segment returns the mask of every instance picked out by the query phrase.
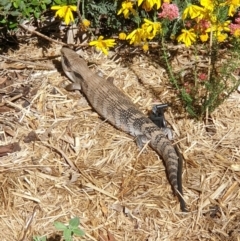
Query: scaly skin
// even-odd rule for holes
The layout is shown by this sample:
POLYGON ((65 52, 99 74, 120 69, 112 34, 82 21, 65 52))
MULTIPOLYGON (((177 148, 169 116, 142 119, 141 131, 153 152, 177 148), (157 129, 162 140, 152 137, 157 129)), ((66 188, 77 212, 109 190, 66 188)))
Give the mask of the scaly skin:
MULTIPOLYGON (((166 137, 161 129, 159 128, 134 105, 132 101, 117 88, 112 82, 105 79, 92 72, 88 67, 86 62, 77 54, 69 48, 63 47, 61 51, 63 70, 73 83, 68 90, 81 89, 81 90, 87 98, 92 107, 103 117, 109 121, 112 125, 136 137, 143 136, 149 140, 150 140, 150 145, 164 160, 167 172, 168 178, 175 192, 180 198, 180 202, 185 203, 177 192, 182 188, 178 186, 178 156, 174 148, 171 143, 166 137)), ((183 207, 181 203, 182 209, 186 209, 183 207)))

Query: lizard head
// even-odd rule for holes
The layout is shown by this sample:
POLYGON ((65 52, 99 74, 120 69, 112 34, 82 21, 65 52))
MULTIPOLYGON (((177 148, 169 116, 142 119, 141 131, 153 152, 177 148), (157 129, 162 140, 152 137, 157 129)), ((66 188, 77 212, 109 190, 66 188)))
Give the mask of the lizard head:
POLYGON ((74 85, 67 89, 71 90, 76 89, 81 89, 81 82, 83 81, 83 77, 79 72, 79 68, 83 65, 82 60, 80 56, 72 50, 66 47, 63 47, 61 50, 61 59, 62 67, 64 71, 67 76, 74 84, 74 85))

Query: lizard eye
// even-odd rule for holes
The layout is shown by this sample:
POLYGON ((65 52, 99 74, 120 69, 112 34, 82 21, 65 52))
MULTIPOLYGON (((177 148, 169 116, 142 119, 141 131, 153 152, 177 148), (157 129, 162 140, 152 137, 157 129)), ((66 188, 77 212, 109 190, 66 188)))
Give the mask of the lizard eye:
POLYGON ((74 74, 76 78, 83 80, 82 76, 78 73, 74 71, 73 70, 73 74, 74 74))
POLYGON ((65 66, 69 68, 70 68, 71 65, 70 64, 67 58, 63 57, 62 58, 62 59, 64 63, 65 66))

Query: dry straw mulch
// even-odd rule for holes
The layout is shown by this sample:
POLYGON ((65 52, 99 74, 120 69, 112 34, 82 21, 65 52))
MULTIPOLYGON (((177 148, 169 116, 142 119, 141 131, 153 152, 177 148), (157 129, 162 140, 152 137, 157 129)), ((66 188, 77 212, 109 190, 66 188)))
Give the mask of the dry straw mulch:
MULTIPOLYGON (((31 46, 22 46, 17 52, 9 52, 8 57, 15 59, 23 59, 36 64, 35 60, 46 59, 45 64, 52 70, 33 65, 26 65, 1 59, 1 83, 0 146, 16 143, 18 149, 0 158, 0 240, 31 240, 34 235, 44 235, 53 238, 59 233, 53 226, 54 221, 68 222, 72 217, 80 217, 81 226, 86 235, 80 240, 146 240, 151 241, 192 240, 209 240, 240 241, 240 95, 236 92, 218 108, 214 112, 212 116, 215 132, 207 132, 204 123, 188 119, 185 115, 170 108, 166 115, 175 132, 176 140, 179 144, 186 160, 183 173, 183 183, 184 197, 188 205, 189 213, 182 213, 177 199, 173 193, 166 177, 165 169, 161 159, 148 146, 144 152, 140 152, 132 137, 116 129, 98 116, 79 92, 67 92, 64 88, 69 82, 62 72, 60 63, 49 59, 59 54, 59 47, 55 48, 43 49, 31 46)), ((97 53, 85 54, 85 58, 96 63, 95 70, 100 70, 105 76, 114 76, 114 83, 126 93, 145 113, 151 108, 153 103, 170 101, 180 102, 167 82, 164 69, 139 56, 133 64, 126 67, 122 63, 108 59, 97 53), (151 88, 160 88, 161 95, 157 96, 153 95, 151 88)))

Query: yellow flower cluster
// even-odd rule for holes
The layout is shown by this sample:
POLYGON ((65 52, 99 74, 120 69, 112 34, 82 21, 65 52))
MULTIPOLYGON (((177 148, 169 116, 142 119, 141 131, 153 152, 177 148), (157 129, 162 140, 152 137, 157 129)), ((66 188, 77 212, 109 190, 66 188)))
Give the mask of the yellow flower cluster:
MULTIPOLYGON (((229 32, 236 37, 240 37, 240 17, 238 24, 232 24, 230 20, 223 21, 219 21, 219 17, 216 9, 225 8, 227 9, 229 17, 233 17, 240 6, 240 0, 228 0, 224 1, 214 0, 199 0, 200 5, 190 4, 187 7, 183 12, 182 17, 186 28, 181 30, 181 34, 177 38, 177 42, 183 42, 186 46, 190 46, 197 41, 198 37, 203 42, 207 42, 211 34, 218 42, 222 42, 226 40, 229 32)), ((131 44, 137 45, 142 44, 143 50, 148 51, 148 41, 153 39, 156 35, 162 31, 162 24, 158 21, 151 21, 145 18, 143 24, 138 28, 134 30, 129 34, 121 33, 119 35, 119 40, 129 40, 131 44)), ((117 13, 118 15, 123 14, 125 18, 129 18, 130 14, 134 15, 138 14, 134 8, 135 1, 139 8, 140 5, 145 11, 149 11, 153 9, 158 10, 163 2, 161 16, 169 16, 173 12, 173 8, 178 10, 176 5, 170 4, 171 0, 136 0, 138 1, 126 0, 121 3, 121 8, 117 13), (171 10, 172 12, 166 12, 171 10)), ((55 15, 63 19, 67 25, 74 21, 73 15, 72 11, 77 11, 77 6, 68 5, 66 6, 53 6, 50 8, 57 11, 55 15)), ((114 39, 103 39, 102 35, 97 40, 90 42, 89 45, 94 46, 105 54, 108 54, 108 50, 116 44, 114 39)), ((81 24, 85 30, 90 26, 90 21, 84 19, 81 24)))
MULTIPOLYGON (((64 21, 67 25, 74 21, 73 15, 72 11, 77 11, 77 6, 68 5, 66 6, 52 6, 51 9, 53 10, 57 10, 55 16, 59 16, 59 17, 64 19, 64 21)), ((108 53, 109 48, 112 47, 116 44, 114 39, 102 39, 105 37, 101 36, 97 39, 99 40, 92 41, 88 44, 91 46, 95 46, 97 50, 99 50, 103 52, 103 53, 107 55, 108 53)), ((83 19, 81 24, 84 29, 88 28, 90 25, 91 24, 89 20, 85 19, 83 19)))
MULTIPOLYGON (((117 12, 118 15, 122 13, 126 19, 127 18, 128 18, 130 13, 133 13, 131 14, 136 15, 136 11, 133 7, 133 3, 129 0, 122 2, 121 9, 117 12)), ((145 11, 149 11, 153 9, 156 5, 156 9, 159 9, 161 5, 161 0, 138 0, 138 6, 140 6, 140 4, 145 11)), ((164 2, 169 2, 169 0, 165 0, 164 2)))
POLYGON ((147 41, 153 39, 156 35, 158 33, 161 31, 161 26, 160 22, 153 22, 147 19, 144 19, 144 23, 141 28, 138 28, 131 32, 126 38, 128 40, 130 40, 130 44, 133 44, 137 45, 142 43, 143 41, 144 43, 143 48, 145 51, 148 50, 147 41))
POLYGON ((215 38, 218 42, 223 42, 228 37, 228 33, 230 30, 230 21, 220 22, 217 15, 215 10, 221 7, 228 6, 228 16, 233 16, 237 9, 240 5, 240 0, 228 0, 223 3, 219 3, 219 1, 215 0, 200 0, 201 7, 193 4, 188 6, 184 11, 182 17, 183 20, 190 19, 195 20, 195 25, 188 29, 183 29, 181 35, 177 37, 178 42, 183 42, 186 46, 190 46, 196 41, 198 36, 202 42, 206 42, 209 38, 211 32, 215 38))
POLYGON ((142 3, 142 7, 145 11, 149 11, 153 9, 154 5, 156 5, 156 9, 159 9, 161 5, 161 0, 138 0, 138 5, 139 7, 142 3))

